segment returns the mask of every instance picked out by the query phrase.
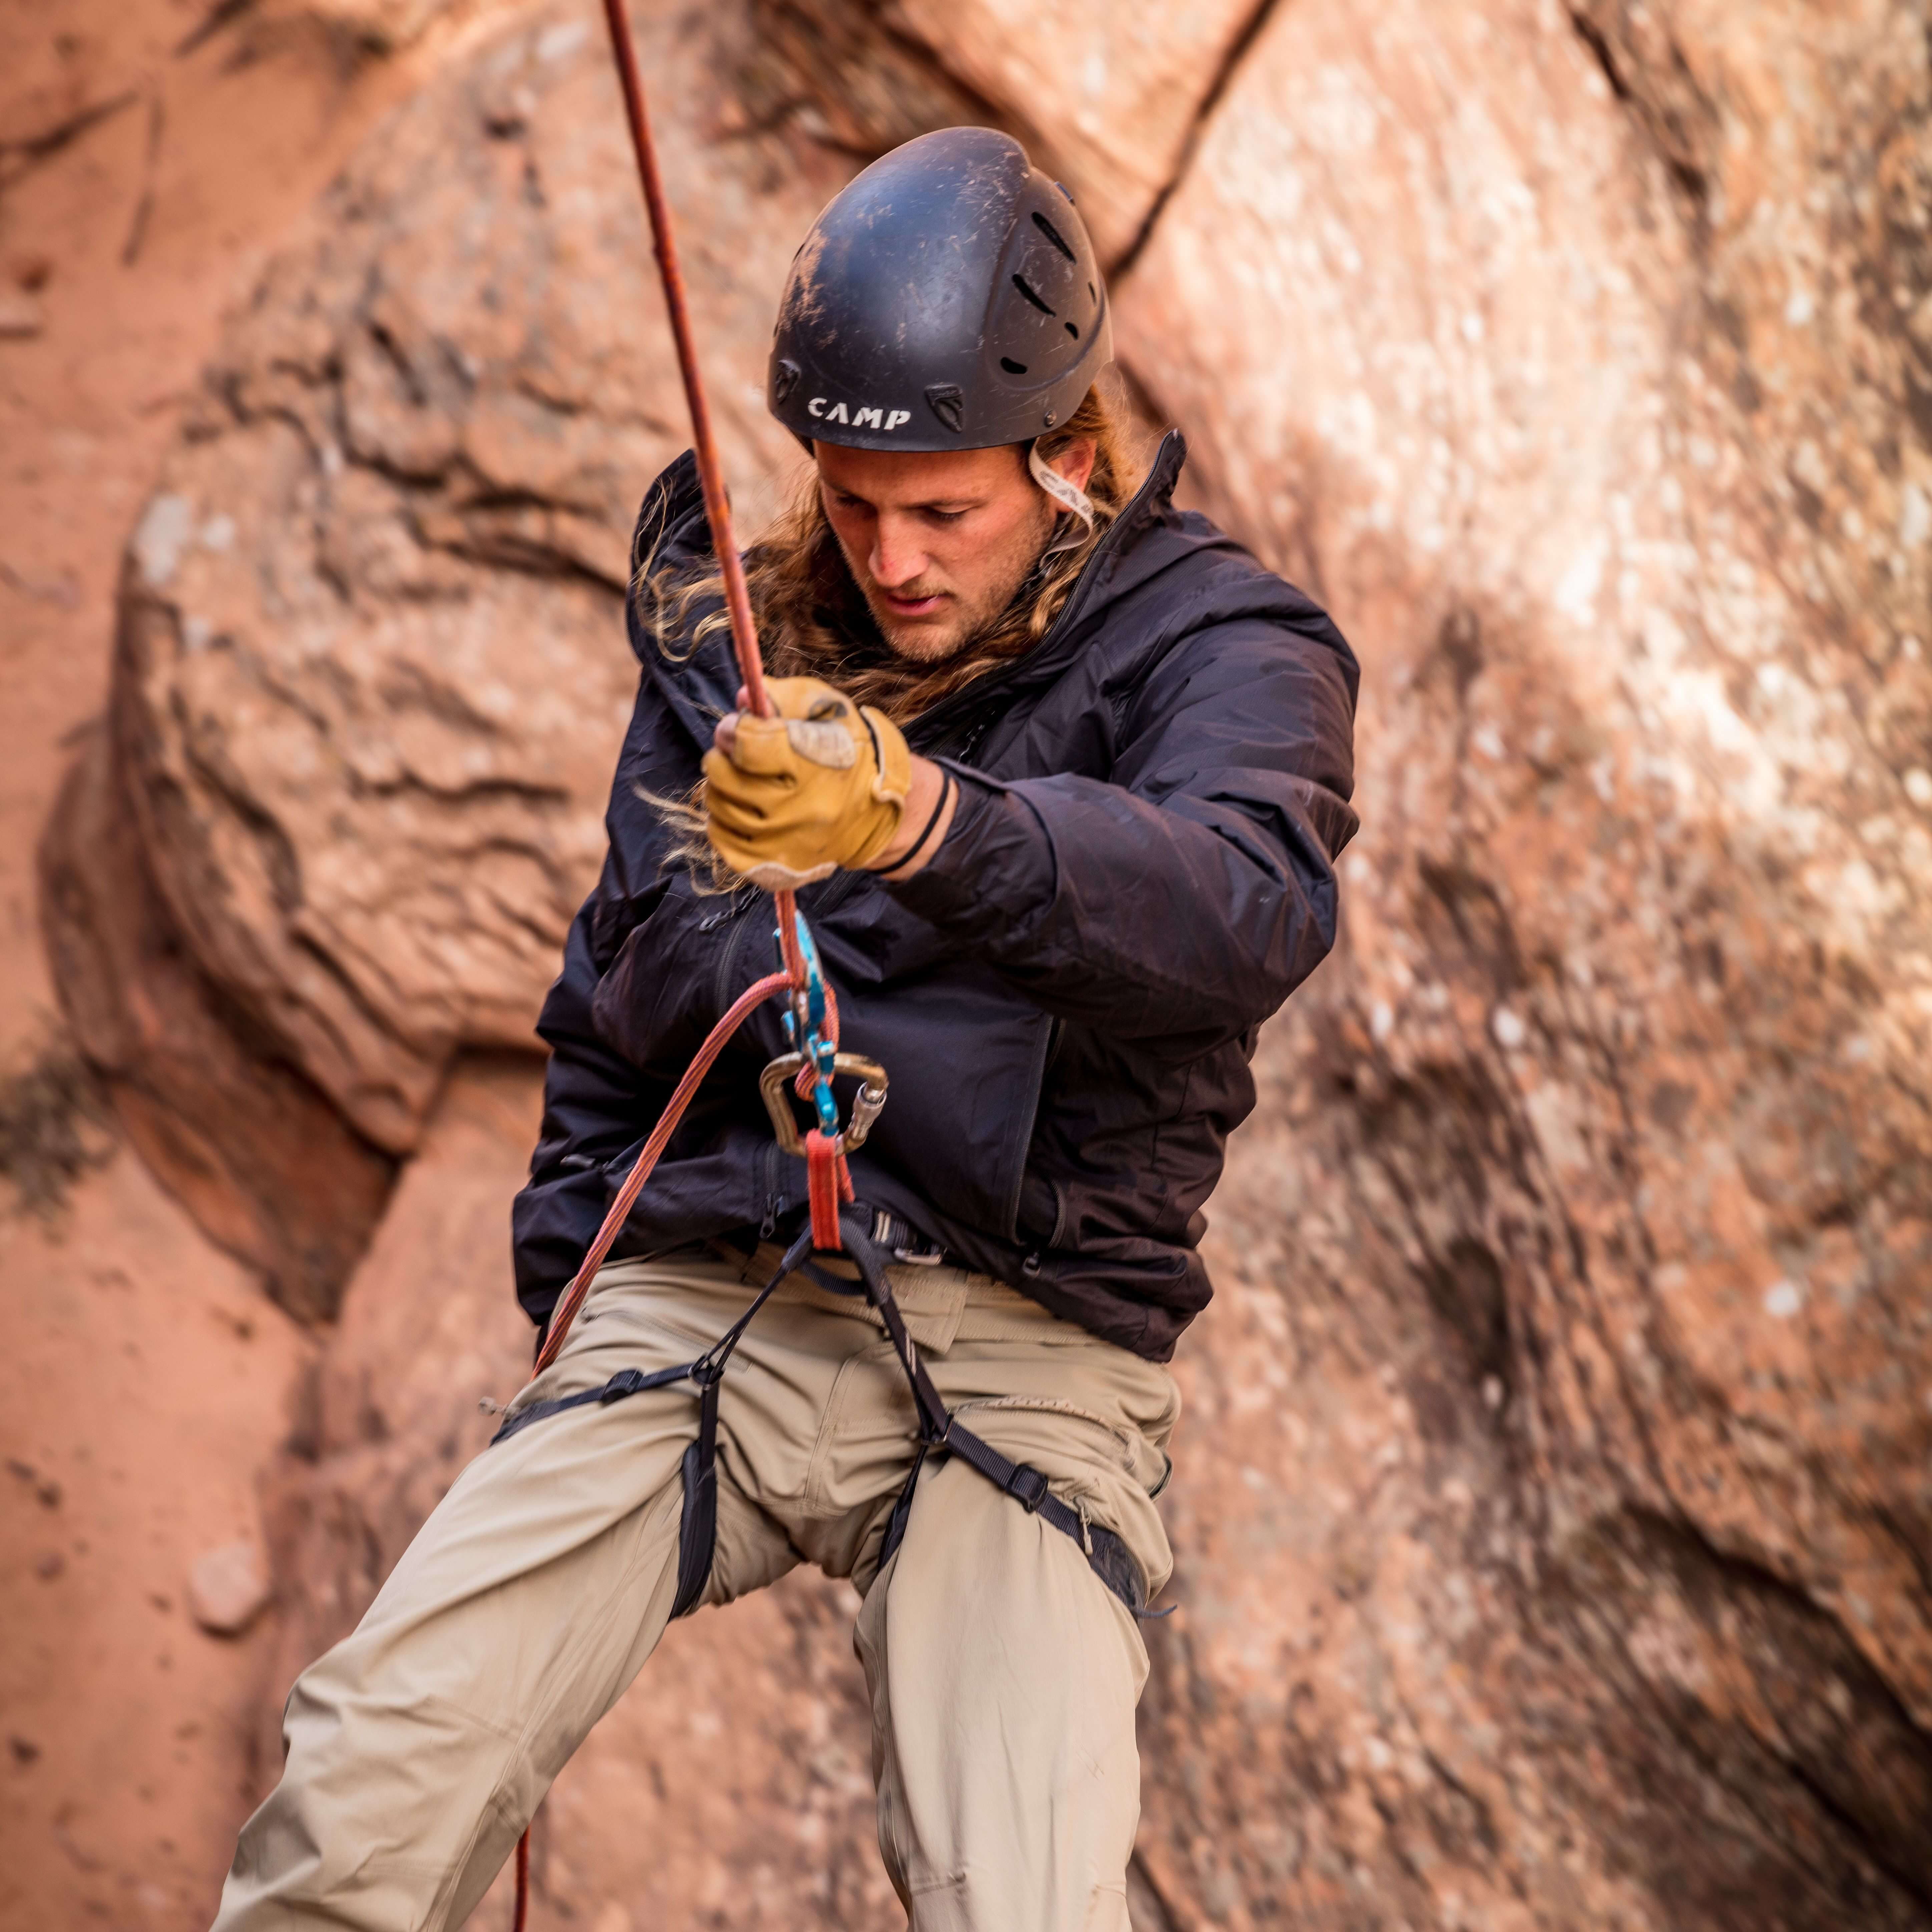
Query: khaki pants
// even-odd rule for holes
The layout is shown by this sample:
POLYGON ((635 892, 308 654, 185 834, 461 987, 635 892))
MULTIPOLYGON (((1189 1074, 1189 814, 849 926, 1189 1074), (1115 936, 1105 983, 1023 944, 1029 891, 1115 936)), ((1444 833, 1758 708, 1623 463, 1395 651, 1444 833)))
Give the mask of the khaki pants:
MULTIPOLYGON (((721 1388, 716 1555, 706 1602, 724 1602, 772 1582, 802 1558, 865 1593, 855 1636, 871 1694, 880 1849, 915 1932, 1127 1932, 1125 1877, 1139 1810, 1133 1715, 1148 1666, 1136 1622, 1090 1570, 1078 1546, 955 1459, 927 1467, 899 1550, 879 1568, 886 1519, 912 1463, 915 1411, 891 1346, 866 1304, 794 1276, 754 1319, 721 1388)), ((555 1775, 640 1670, 662 1633, 675 1588, 683 1450, 694 1432, 697 1402, 683 1383, 538 1420, 472 1462, 425 1524, 356 1631, 303 1673, 287 1702, 284 1778, 242 1831, 216 1931, 436 1932, 460 1924, 490 1885, 555 1775)), ((1151 1496, 1164 1480, 1178 1395, 1166 1371, 1054 1318, 1007 1288, 954 1270, 895 1268, 891 1275, 915 1341, 943 1397, 968 1426, 1123 1537, 1156 1592, 1172 1561, 1151 1496)), ((744 1308, 754 1268, 685 1259, 607 1267, 558 1361, 515 1406, 692 1359, 744 1308)))

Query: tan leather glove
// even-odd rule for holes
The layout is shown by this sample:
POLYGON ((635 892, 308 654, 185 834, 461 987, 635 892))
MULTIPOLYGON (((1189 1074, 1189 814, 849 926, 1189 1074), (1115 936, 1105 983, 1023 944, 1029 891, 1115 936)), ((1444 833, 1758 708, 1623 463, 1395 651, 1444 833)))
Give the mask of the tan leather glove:
POLYGON ((898 830, 911 776, 911 755, 902 734, 879 710, 859 707, 836 688, 814 678, 768 680, 766 684, 778 716, 767 719, 740 712, 731 758, 714 748, 703 760, 709 836, 714 848, 732 870, 766 890, 793 888, 825 877, 837 868, 861 868, 886 848, 898 830))

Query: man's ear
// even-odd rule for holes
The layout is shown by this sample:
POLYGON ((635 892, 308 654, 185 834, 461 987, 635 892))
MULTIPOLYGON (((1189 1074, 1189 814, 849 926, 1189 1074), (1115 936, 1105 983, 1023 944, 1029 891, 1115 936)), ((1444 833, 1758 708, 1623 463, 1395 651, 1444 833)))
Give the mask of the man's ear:
POLYGON ((1077 488, 1084 491, 1090 479, 1097 454, 1097 446, 1091 438, 1078 440, 1048 460, 1050 466, 1077 488))

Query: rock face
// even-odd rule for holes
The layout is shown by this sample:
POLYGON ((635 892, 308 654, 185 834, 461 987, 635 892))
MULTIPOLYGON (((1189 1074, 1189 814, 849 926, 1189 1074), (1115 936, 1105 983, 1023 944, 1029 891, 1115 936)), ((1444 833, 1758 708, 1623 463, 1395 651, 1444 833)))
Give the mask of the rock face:
POLYGON ((1036 160, 1072 188, 1103 262, 1115 261, 1132 246, 1180 163, 1200 109, 1259 4, 1259 0, 1201 0, 1184 8, 1158 0, 1043 8, 1028 0, 892 0, 884 17, 921 43, 943 67, 1013 118, 1036 160))
MULTIPOLYGON (((206 406, 169 465, 132 542, 114 706, 144 844, 172 916, 206 970, 370 1141, 394 1153, 411 1148, 446 1059, 458 1046, 524 1046, 571 916, 600 862, 602 805, 636 679, 618 608, 636 503, 652 476, 686 444, 686 424, 607 50, 585 19, 544 14, 454 64, 389 124, 320 208, 310 234, 278 260, 219 352, 206 406)), ((704 145, 731 17, 704 28, 659 14, 642 25, 728 472, 752 524, 795 451, 761 408, 764 361, 776 292, 797 237, 850 167, 832 159, 798 166, 757 138, 704 145)))
MULTIPOLYGON (((507 1400, 528 1374, 531 1329, 513 1298, 507 1239, 507 1202, 521 1183, 541 1109, 541 1074, 534 1060, 503 1056, 462 1060, 445 1084, 427 1140, 404 1170, 382 1221, 346 1291, 336 1330, 298 1402, 284 1462, 271 1476, 265 1518, 282 1612, 272 1725, 278 1738, 280 1699, 298 1669, 353 1626, 401 1550, 464 1463, 486 1444, 494 1426, 478 1403, 507 1400)), ((262 1761, 279 1766, 279 1743, 262 1761)))
POLYGON ((1204 105, 1216 92, 1256 18, 1267 10, 1259 0, 1201 0, 1184 8, 1153 0, 1040 8, 1030 0, 753 0, 756 52, 740 73, 740 88, 750 110, 762 120, 788 119, 829 144, 868 158, 932 128, 969 121, 1002 126, 1022 139, 1036 161, 1073 192, 1103 262, 1115 263, 1132 250, 1186 156, 1204 105))
MULTIPOLYGON (((1259 553, 1331 604, 1365 662, 1358 803, 1341 952, 1262 1040, 1261 1108, 1238 1140, 1210 1240, 1220 1297, 1181 1352, 1189 1406, 1171 1503, 1181 1610, 1151 1633, 1139 1916, 1178 1928, 1898 1928, 1932 1927, 1932 83, 1922 8, 1715 0, 1429 0, 1014 11, 1000 0, 751 0, 690 26, 652 19, 649 61, 728 448, 747 519, 786 456, 757 394, 770 310, 791 245, 856 157, 960 117, 1013 126, 1067 176, 1113 254, 1122 357, 1196 448, 1194 487, 1259 553)), ((530 1137, 532 1074, 466 1063, 422 1136, 452 1052, 520 1043, 600 845, 596 814, 632 677, 616 616, 634 497, 682 430, 602 46, 559 14, 464 52, 350 173, 225 344, 207 406, 140 524, 130 568, 114 722, 142 853, 198 974, 370 1142, 417 1154, 361 1274, 272 1514, 287 1674, 354 1616, 521 1371, 501 1228, 530 1137)), ((627 1702, 558 1788, 549 1883, 601 1927, 597 1887, 720 1924, 892 1922, 870 1846, 863 1725, 838 1593, 801 1584, 676 1631, 662 1664, 700 1690, 670 1719, 627 1702)))
POLYGON ((1220 1304, 1184 1358, 1194 1398, 1174 1498, 1189 1602, 1152 1701, 1147 1856, 1182 1918, 1236 1924, 1921 1926, 1932 1922, 1932 1330, 1927 1033, 1932 1016, 1931 679, 1924 662, 1932 472, 1926 338, 1932 91, 1918 9, 1413 4, 1360 10, 1312 0, 1269 17, 1119 301, 1123 352, 1162 406, 1194 432, 1208 494, 1233 526, 1329 600, 1366 660, 1358 842, 1347 864, 1347 947, 1268 1042, 1268 1096, 1220 1202, 1220 1304))
POLYGON ((282 1058, 179 943, 152 881, 108 735, 98 730, 88 738, 66 781, 39 854, 44 926, 55 978, 82 1052, 105 1079, 121 1119, 148 1166, 218 1243, 259 1270, 272 1298, 301 1320, 333 1316, 343 1285, 370 1240, 388 1195, 394 1163, 356 1132, 308 1078, 282 1058))

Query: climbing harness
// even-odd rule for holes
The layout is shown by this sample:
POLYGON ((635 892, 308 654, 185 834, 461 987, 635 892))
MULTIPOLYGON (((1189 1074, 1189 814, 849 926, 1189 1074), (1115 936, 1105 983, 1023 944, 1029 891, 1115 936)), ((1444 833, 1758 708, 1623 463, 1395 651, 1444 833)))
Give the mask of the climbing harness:
MULTIPOLYGON (((1078 1544, 1095 1574, 1137 1618, 1166 1613, 1148 1612, 1140 1570, 1121 1538, 1052 1495, 1044 1474, 1030 1465, 1015 1462, 960 1423, 946 1408, 920 1361, 887 1280, 885 1260, 862 1232, 863 1218, 849 1210, 841 1217, 843 1250, 857 1264, 864 1298, 880 1318, 912 1390, 920 1421, 914 1464, 890 1514, 878 1562, 882 1568, 904 1535, 920 1474, 930 1455, 956 1454, 999 1488, 1078 1544)), ((818 1244, 808 1227, 786 1252, 778 1268, 736 1322, 696 1361, 649 1373, 627 1368, 595 1388, 536 1404, 510 1416, 493 1439, 492 1447, 531 1424, 578 1407, 610 1405, 645 1391, 688 1380, 700 1391, 698 1430, 685 1456, 677 1588, 670 1615, 676 1618, 697 1606, 709 1578, 715 1546, 717 1390, 731 1353, 753 1318, 784 1278, 805 1263, 818 1244)))
MULTIPOLYGON (((654 1126, 548 1324, 533 1370, 533 1380, 554 1364, 611 1247, 688 1106, 726 1043, 766 999, 783 994, 788 1052, 770 1062, 760 1088, 780 1148, 806 1160, 809 1217, 772 1274, 736 1322, 695 1360, 652 1372, 626 1369, 597 1388, 532 1404, 508 1416, 491 1446, 541 1420, 577 1407, 612 1405, 650 1389, 688 1382, 698 1395, 698 1430, 682 1460, 683 1501, 673 1618, 686 1615, 700 1602, 713 1567, 717 1516, 716 1444, 719 1390, 730 1358, 750 1323, 784 1280, 819 1253, 844 1253, 856 1266, 860 1292, 884 1327, 911 1390, 920 1422, 912 1467, 889 1515, 880 1564, 896 1551, 906 1531, 920 1476, 929 1456, 954 1455, 1079 1546, 1094 1572, 1136 1616, 1150 1616, 1144 1582, 1124 1540, 1053 1495, 1041 1470, 1010 1460, 956 1420, 925 1370, 892 1292, 880 1244, 906 1232, 856 1203, 846 1156, 862 1145, 887 1100, 888 1074, 875 1060, 840 1049, 837 1001, 793 892, 773 893, 780 969, 748 986, 712 1028, 654 1126), (843 1126, 832 1082, 845 1076, 862 1083, 843 1126), (791 1107, 794 1096, 810 1106, 812 1123, 802 1135, 791 1107)), ((693 338, 684 284, 624 0, 603 0, 652 230, 654 248, 692 424, 694 452, 748 708, 761 718, 773 715, 693 338)), ((514 1932, 525 1932, 530 1886, 530 1832, 517 1846, 514 1932)), ((930 1263, 939 1256, 904 1251, 903 1260, 930 1263)))
MULTIPOLYGON (((754 982, 712 1030, 640 1154, 551 1319, 537 1360, 537 1374, 554 1363, 612 1244, 689 1100, 726 1040, 762 1000, 782 990, 790 998, 784 1023, 794 1049, 769 1062, 759 1082, 781 1148, 807 1160, 809 1218, 764 1284, 735 1322, 695 1360, 652 1372, 626 1368, 599 1386, 512 1411, 491 1440, 493 1448, 533 1424, 576 1408, 610 1406, 650 1390, 688 1382, 698 1396, 698 1427, 682 1460, 682 1502, 672 1619, 686 1616, 700 1603, 713 1566, 717 1522, 717 1436, 719 1388, 731 1355, 752 1321, 783 1282, 818 1253, 844 1253, 857 1267, 859 1288, 884 1328, 910 1388, 920 1421, 913 1462, 889 1515, 878 1562, 881 1569, 904 1539, 920 1475, 929 1456, 953 1455, 1079 1546, 1092 1571, 1136 1618, 1152 1618, 1140 1569, 1123 1538, 1053 1495, 1045 1474, 1029 1464, 1016 1462, 959 1422, 946 1407, 920 1358, 890 1283, 886 1256, 874 1240, 898 1232, 888 1216, 872 1216, 855 1202, 845 1154, 862 1142, 887 1100, 886 1070, 868 1057, 838 1051, 836 995, 824 977, 807 922, 780 893, 781 911, 791 915, 790 945, 782 923, 776 934, 787 969, 754 982), (862 1082, 842 1131, 832 1078, 854 1075, 862 1082), (791 1109, 791 1094, 810 1102, 816 1123, 801 1137, 791 1109)), ((529 1890, 529 1830, 518 1840, 514 1932, 525 1932, 529 1890)), ((824 1286, 844 1291, 837 1277, 817 1276, 824 1286)))
MULTIPOLYGON (((804 1046, 770 1062, 760 1082, 782 1146, 807 1158, 811 1218, 742 1314, 695 1360, 650 1372, 626 1368, 596 1388, 532 1404, 508 1416, 493 1439, 494 1447, 536 1422, 578 1407, 608 1406, 650 1390, 688 1381, 699 1396, 698 1431, 685 1453, 677 1587, 670 1615, 676 1618, 697 1606, 712 1569, 716 1538, 717 1395, 729 1358, 752 1321, 783 1281, 818 1254, 844 1252, 856 1265, 862 1293, 886 1330, 910 1388, 920 1421, 914 1462, 890 1515, 878 1562, 882 1568, 904 1535, 918 1480, 928 1456, 953 1454, 1078 1544, 1094 1573, 1136 1616, 1148 1616, 1144 1581, 1123 1540, 1053 1496, 1041 1471, 1010 1459, 960 1423, 946 1408, 919 1358, 890 1283, 886 1258, 873 1239, 878 1224, 854 1204, 844 1155, 860 1142, 886 1102, 886 1076, 874 1060, 836 1051, 836 1010, 803 919, 794 914, 806 983, 795 992, 787 1028, 804 1046), (831 1082, 834 1073, 857 1075, 864 1082, 842 1133, 831 1082), (784 1088, 811 1102, 819 1123, 800 1139, 784 1088)), ((554 1322, 543 1355, 552 1360, 562 1340, 554 1322)), ((835 1277, 817 1277, 836 1291, 845 1286, 835 1277)))

